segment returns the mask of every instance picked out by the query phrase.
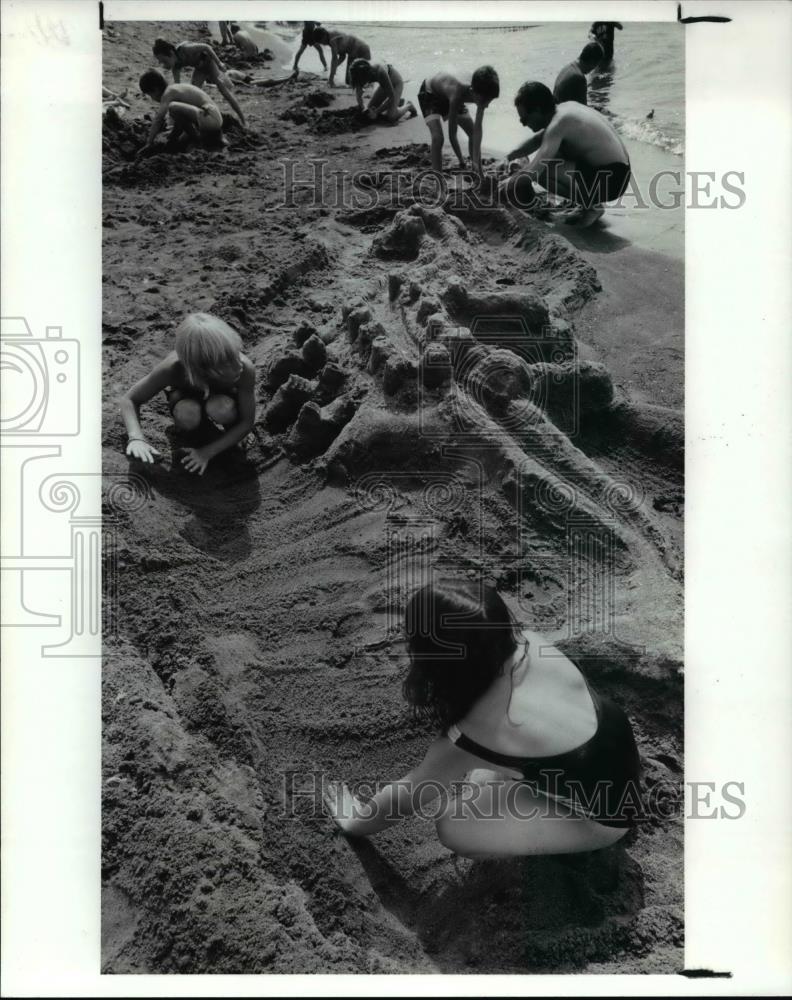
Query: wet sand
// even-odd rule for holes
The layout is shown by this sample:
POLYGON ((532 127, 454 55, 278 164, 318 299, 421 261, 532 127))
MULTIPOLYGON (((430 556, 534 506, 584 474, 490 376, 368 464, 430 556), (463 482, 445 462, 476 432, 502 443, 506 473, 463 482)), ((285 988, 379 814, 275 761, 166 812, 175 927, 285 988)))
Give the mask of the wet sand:
MULTIPOLYGON (((574 245, 552 227, 507 213, 397 205, 382 195, 355 209, 323 203, 303 188, 284 206, 281 161, 325 157, 329 171, 366 171, 374 184, 391 172, 418 171, 428 162, 423 123, 361 128, 350 113, 351 93, 314 78, 259 91, 238 88, 251 133, 230 129, 227 151, 192 150, 129 162, 145 126, 133 122, 151 109, 137 95, 136 84, 161 25, 112 24, 105 38, 104 84, 117 92, 130 86, 131 113, 104 128, 103 447, 107 512, 115 517, 118 566, 116 629, 106 640, 104 671, 103 964, 104 972, 673 972, 683 967, 682 819, 652 816, 622 846, 589 855, 473 862, 454 857, 438 843, 430 820, 407 821, 361 845, 344 841, 316 808, 318 775, 375 781, 399 777, 419 759, 433 733, 407 716, 399 693, 404 657, 389 609, 395 571, 405 592, 432 562, 493 580, 524 622, 562 644, 600 691, 625 707, 634 723, 648 791, 679 798, 682 778, 682 358, 682 276, 672 260, 631 245, 608 254, 574 245), (154 468, 128 462, 116 398, 170 349, 177 321, 194 309, 215 312, 236 327, 257 370, 257 441, 247 452, 216 459, 201 480, 183 473, 163 400, 143 409, 144 431, 166 458, 154 468), (570 515, 613 538, 611 631, 569 635, 566 601, 572 585, 581 601, 603 567, 593 558, 571 584, 566 556, 570 515), (520 338, 498 324, 460 347, 458 330, 478 317, 516 315, 527 323, 520 338), (571 407, 567 363, 577 356, 582 397, 571 407), (423 532, 427 539, 406 558, 392 547, 423 532), (529 354, 530 385, 514 362, 514 350, 529 354), (488 375, 478 396, 468 373, 473 363, 488 375)), ((199 38, 203 26, 185 22, 168 26, 172 36, 199 38)))

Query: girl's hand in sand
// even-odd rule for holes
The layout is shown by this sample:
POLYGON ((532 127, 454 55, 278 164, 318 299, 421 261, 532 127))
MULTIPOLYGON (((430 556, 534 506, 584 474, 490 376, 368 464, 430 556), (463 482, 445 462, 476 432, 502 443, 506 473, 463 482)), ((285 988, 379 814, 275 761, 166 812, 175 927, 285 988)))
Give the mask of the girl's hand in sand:
POLYGON ((325 785, 323 791, 323 799, 328 813, 342 831, 348 833, 352 823, 358 812, 358 805, 355 797, 343 782, 330 782, 325 785))
POLYGON ((160 453, 150 445, 143 439, 136 438, 129 441, 126 450, 127 455, 147 463, 153 463, 160 457, 160 453))
POLYGON ((181 460, 182 464, 188 472, 196 472, 202 476, 211 458, 201 449, 187 448, 181 460))

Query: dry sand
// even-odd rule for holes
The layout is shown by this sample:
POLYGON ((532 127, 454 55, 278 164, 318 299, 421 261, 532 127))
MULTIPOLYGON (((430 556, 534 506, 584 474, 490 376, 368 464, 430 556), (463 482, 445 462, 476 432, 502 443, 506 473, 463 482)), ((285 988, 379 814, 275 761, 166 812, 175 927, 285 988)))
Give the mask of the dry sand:
MULTIPOLYGON (((403 592, 412 585, 404 551, 395 559, 389 538, 428 535, 412 555, 494 580, 519 615, 574 656, 597 688, 624 706, 634 722, 649 791, 661 789, 667 805, 682 794, 682 281, 678 264, 629 246, 610 254, 575 248, 552 228, 508 213, 379 206, 367 211, 311 206, 308 191, 283 208, 280 158, 326 157, 330 170, 415 170, 427 161, 422 122, 361 130, 350 111, 351 94, 312 77, 282 87, 239 90, 252 131, 229 130, 229 149, 157 155, 136 165, 127 162, 146 130, 129 122, 149 111, 135 89, 161 25, 116 23, 105 34, 104 84, 117 91, 130 87, 131 113, 104 128, 104 457, 107 521, 114 520, 118 570, 114 626, 107 638, 104 669, 103 968, 105 972, 671 972, 682 968, 682 820, 652 817, 623 846, 589 855, 476 863, 454 857, 437 842, 430 820, 409 821, 360 845, 345 841, 314 808, 310 772, 357 780, 397 778, 421 757, 431 731, 408 718, 400 697, 403 648, 386 631, 395 564, 403 592), (171 348, 175 324, 193 309, 215 312, 237 327, 258 372, 258 441, 246 452, 215 460, 201 480, 181 471, 165 405, 157 400, 143 410, 143 428, 166 458, 154 468, 128 463, 116 398, 171 348), (587 586, 600 570, 592 556, 568 579, 567 528, 570 513, 613 538, 614 635, 567 636, 567 593, 587 586), (507 350, 516 341, 501 321, 485 344, 461 343, 448 333, 476 315, 523 316, 523 345, 550 338, 555 355, 526 375, 507 350), (571 425, 568 357, 575 346, 581 361, 580 427, 571 425)), ((201 37, 203 25, 169 23, 173 39, 201 37)))

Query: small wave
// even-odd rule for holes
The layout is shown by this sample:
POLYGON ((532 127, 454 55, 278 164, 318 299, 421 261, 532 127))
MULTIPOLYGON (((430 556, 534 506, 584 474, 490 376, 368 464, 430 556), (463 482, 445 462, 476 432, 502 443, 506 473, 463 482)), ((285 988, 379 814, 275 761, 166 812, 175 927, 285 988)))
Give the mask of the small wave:
POLYGON ((680 156, 684 155, 684 143, 678 138, 668 136, 652 120, 642 120, 626 119, 613 115, 613 120, 618 131, 630 138, 655 145, 673 154, 680 156))

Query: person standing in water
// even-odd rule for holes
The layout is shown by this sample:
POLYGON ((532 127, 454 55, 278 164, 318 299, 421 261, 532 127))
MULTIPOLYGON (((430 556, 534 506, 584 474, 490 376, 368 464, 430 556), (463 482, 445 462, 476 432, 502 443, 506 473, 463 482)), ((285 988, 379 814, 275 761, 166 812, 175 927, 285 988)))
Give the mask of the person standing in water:
POLYGON ((593 71, 602 60, 603 50, 598 42, 589 42, 583 49, 578 58, 562 69, 555 82, 553 95, 557 103, 562 103, 566 101, 576 101, 584 105, 588 104, 587 83, 587 75, 593 71))
POLYGON ((615 30, 623 30, 623 25, 619 22, 594 22, 589 31, 589 37, 600 44, 603 50, 603 57, 600 63, 600 67, 606 67, 612 62, 614 54, 614 40, 615 30))
POLYGON ((359 801, 342 781, 324 785, 325 808, 344 834, 351 837, 369 836, 430 807, 440 842, 456 854, 468 857, 569 854, 603 849, 621 840, 641 816, 640 760, 629 720, 621 708, 595 692, 577 666, 538 634, 520 630, 495 588, 466 580, 427 585, 414 592, 407 604, 405 626, 410 663, 402 694, 418 716, 435 724, 440 732, 423 757, 403 778, 385 785, 371 800, 359 801))

